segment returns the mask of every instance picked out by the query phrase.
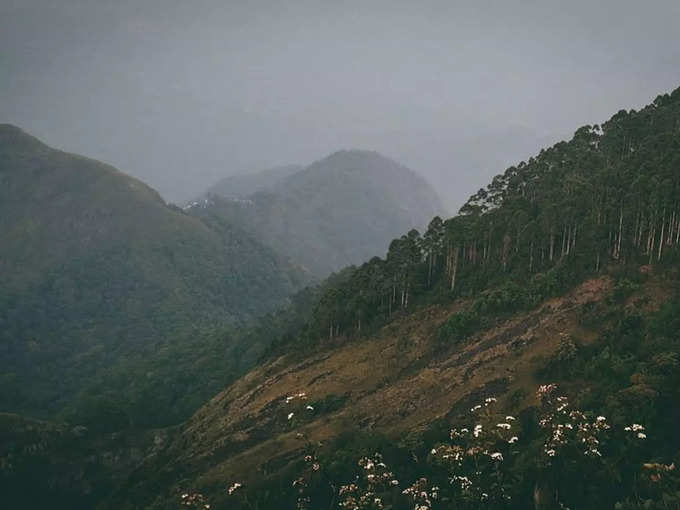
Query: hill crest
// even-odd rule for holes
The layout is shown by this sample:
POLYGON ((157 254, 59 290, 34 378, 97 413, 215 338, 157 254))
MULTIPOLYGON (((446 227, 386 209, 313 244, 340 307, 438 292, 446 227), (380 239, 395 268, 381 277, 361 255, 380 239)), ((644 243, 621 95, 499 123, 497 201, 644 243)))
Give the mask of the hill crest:
POLYGON ((402 232, 414 228, 423 229, 432 217, 443 212, 443 207, 436 193, 425 179, 406 167, 374 151, 358 150, 341 150, 267 184, 261 184, 251 195, 237 195, 222 190, 221 196, 227 200, 210 209, 202 206, 199 215, 215 214, 246 229, 275 250, 308 269, 318 277, 323 277, 346 266, 363 262, 374 256, 384 254, 392 238, 402 232))

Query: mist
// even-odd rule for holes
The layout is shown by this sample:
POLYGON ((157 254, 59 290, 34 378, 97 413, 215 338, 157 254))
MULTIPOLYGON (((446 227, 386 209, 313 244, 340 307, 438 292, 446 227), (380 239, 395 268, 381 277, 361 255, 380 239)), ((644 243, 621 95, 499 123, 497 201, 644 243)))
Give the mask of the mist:
POLYGON ((435 186, 451 213, 492 176, 587 123, 600 123, 619 109, 640 106, 680 84, 680 4, 676 1, 468 2, 446 1, 400 2, 228 2, 215 0, 173 1, 2 0, 0 14, 0 122, 14 123, 55 147, 100 159, 151 184, 170 202, 190 199, 224 176, 293 163, 307 164, 336 150, 355 148, 376 150, 418 171, 435 186))

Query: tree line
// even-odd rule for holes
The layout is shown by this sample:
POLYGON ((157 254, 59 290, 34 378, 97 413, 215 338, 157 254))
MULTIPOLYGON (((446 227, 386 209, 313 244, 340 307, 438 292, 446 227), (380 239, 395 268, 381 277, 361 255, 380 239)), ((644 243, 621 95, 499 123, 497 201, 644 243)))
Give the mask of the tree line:
POLYGON ((640 110, 620 111, 602 125, 587 125, 578 129, 571 140, 560 142, 495 177, 489 185, 472 195, 455 217, 445 220, 435 216, 423 234, 414 229, 392 242, 385 258, 375 257, 363 265, 346 269, 325 284, 300 339, 309 343, 363 335, 420 303, 445 302, 459 297, 472 296, 499 285, 517 284, 528 294, 523 301, 533 303, 564 290, 590 274, 597 274, 613 264, 657 265, 677 261, 680 227, 680 87, 640 110))

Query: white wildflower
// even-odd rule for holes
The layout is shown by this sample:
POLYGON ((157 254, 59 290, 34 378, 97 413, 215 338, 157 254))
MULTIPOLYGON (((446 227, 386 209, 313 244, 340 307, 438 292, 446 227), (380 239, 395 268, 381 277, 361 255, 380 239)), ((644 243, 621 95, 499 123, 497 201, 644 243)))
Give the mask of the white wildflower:
POLYGON ((228 494, 231 495, 237 490, 242 487, 242 484, 238 482, 236 482, 230 486, 227 491, 228 491, 228 494))
POLYGON ((479 436, 482 431, 482 426, 483 425, 479 424, 475 426, 473 432, 474 437, 479 437, 479 436))

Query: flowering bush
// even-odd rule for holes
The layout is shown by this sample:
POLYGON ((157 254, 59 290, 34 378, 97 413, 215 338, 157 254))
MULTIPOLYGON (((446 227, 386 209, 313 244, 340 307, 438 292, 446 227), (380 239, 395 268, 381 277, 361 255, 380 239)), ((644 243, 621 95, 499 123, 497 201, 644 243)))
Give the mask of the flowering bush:
POLYGON ((392 492, 399 486, 399 482, 384 462, 381 454, 376 453, 371 457, 364 457, 357 461, 362 470, 362 474, 358 476, 354 482, 340 486, 339 492, 340 500, 339 507, 351 510, 383 510, 384 506, 384 497, 392 492))
POLYGON ((204 509, 209 510, 211 507, 204 495, 200 493, 192 493, 186 492, 180 495, 180 504, 181 506, 193 509, 204 509))
POLYGON ((414 504, 414 510, 428 510, 432 509, 439 498, 440 490, 438 486, 429 486, 427 478, 421 478, 403 491, 402 494, 407 496, 414 504))
MULTIPOLYGON (((651 499, 625 500, 616 507, 623 510, 641 508, 642 501, 652 502, 661 489, 667 501, 680 501, 680 491, 675 498, 673 488, 678 486, 675 465, 643 461, 647 430, 639 422, 615 428, 605 416, 574 409, 554 383, 538 387, 534 429, 527 435, 515 417, 501 412, 495 398, 489 397, 469 410, 469 425, 451 428, 448 440, 432 447, 427 456, 428 467, 418 462, 417 467, 423 475, 405 488, 401 487, 397 476, 387 465, 381 453, 361 457, 357 462, 358 472, 350 482, 336 485, 328 476, 316 451, 320 445, 311 443, 300 431, 296 436, 304 442, 304 469, 292 483, 296 510, 311 510, 321 507, 315 504, 314 495, 319 495, 319 485, 325 485, 327 495, 323 507, 356 510, 382 510, 408 508, 415 510, 459 508, 474 509, 538 508, 592 508, 602 506, 596 492, 606 483, 615 483, 624 467, 637 475, 632 478, 640 485, 640 494, 651 499)), ((299 393, 285 399, 286 422, 295 423, 296 414, 315 411, 306 402, 306 394, 299 393)), ((183 505, 209 509, 209 504, 201 495, 183 495, 183 505)), ((242 484, 237 482, 227 488, 228 495, 243 493, 242 484)))
POLYGON ((469 409, 475 423, 468 427, 454 428, 450 431, 450 441, 432 449, 430 456, 432 462, 444 467, 448 471, 449 482, 452 488, 452 499, 461 500, 473 505, 481 503, 486 506, 494 504, 503 505, 510 500, 510 485, 512 478, 507 459, 517 452, 519 440, 515 417, 492 412, 497 402, 495 398, 490 397, 480 404, 469 409))

